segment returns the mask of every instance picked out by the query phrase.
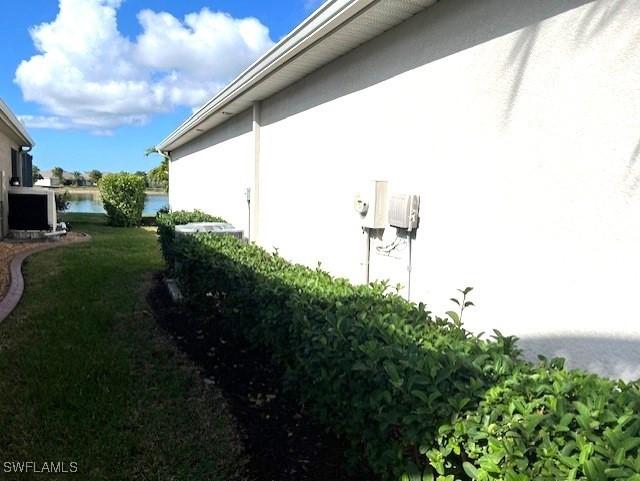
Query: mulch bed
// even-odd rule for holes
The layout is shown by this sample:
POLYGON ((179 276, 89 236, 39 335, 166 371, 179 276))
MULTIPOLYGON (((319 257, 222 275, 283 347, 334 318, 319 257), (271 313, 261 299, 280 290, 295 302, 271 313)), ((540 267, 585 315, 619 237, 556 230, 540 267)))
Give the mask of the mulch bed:
POLYGON ((343 443, 310 420, 296 400, 289 394, 282 391, 282 370, 275 366, 267 353, 253 348, 243 341, 224 334, 220 325, 220 315, 215 313, 205 319, 201 318, 183 307, 172 304, 161 275, 157 275, 147 299, 157 321, 169 334, 178 346, 198 365, 207 384, 215 384, 222 392, 240 426, 246 452, 251 459, 250 466, 252 479, 256 481, 370 481, 376 478, 366 471, 355 473, 347 470, 343 443))

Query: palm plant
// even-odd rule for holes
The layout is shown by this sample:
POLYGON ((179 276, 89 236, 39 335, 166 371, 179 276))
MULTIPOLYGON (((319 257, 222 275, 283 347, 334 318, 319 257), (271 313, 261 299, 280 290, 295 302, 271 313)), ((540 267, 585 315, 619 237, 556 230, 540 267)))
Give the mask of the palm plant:
POLYGON ((80 186, 82 181, 85 179, 83 177, 80 171, 74 171, 72 175, 73 175, 74 183, 77 185, 75 186, 80 186))

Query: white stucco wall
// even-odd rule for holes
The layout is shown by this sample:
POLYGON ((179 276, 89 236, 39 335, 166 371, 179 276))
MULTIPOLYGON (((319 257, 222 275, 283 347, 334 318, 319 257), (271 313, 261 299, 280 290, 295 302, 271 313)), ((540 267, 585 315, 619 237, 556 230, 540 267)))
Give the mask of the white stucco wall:
POLYGON ((252 114, 250 110, 234 117, 217 129, 206 133, 188 144, 172 152, 170 166, 170 184, 169 195, 170 205, 173 210, 188 210, 199 209, 214 215, 220 216, 233 222, 235 226, 248 232, 248 219, 249 212, 246 199, 246 188, 251 187, 253 180, 253 154, 252 114))
MULTIPOLYGON (((439 314, 453 307, 448 300, 460 287, 475 286, 472 297, 477 306, 464 315, 471 330, 519 335, 529 354, 565 355, 570 365, 628 379, 640 377, 640 305, 634 302, 640 279, 640 40, 640 0, 597 1, 451 0, 438 4, 325 67, 262 103, 260 244, 268 248, 277 246, 283 256, 312 265, 319 261, 333 273, 359 281, 363 242, 353 201, 361 183, 370 179, 388 179, 392 192, 421 194, 421 224, 413 243, 412 299, 424 301, 439 314)), ((184 180, 204 167, 209 152, 227 160, 211 173, 224 178, 230 195, 242 196, 247 183, 238 171, 242 154, 252 163, 252 144, 245 149, 246 134, 189 155, 186 148, 171 166, 171 207, 218 209, 226 192, 198 191, 184 180)), ((394 229, 386 229, 385 238, 372 243, 371 275, 407 285, 407 248, 397 250, 392 258, 380 256, 376 248, 394 239, 394 229)), ((225 214, 233 223, 244 225, 246 214, 238 207, 225 214)), ((212 133, 194 141, 205 146, 212 133)))
POLYGON ((0 179, 2 179, 0 186, 0 200, 3 204, 0 207, 0 238, 4 236, 8 231, 8 191, 12 165, 11 162, 11 149, 18 151, 21 150, 16 140, 8 127, 0 123, 0 179))

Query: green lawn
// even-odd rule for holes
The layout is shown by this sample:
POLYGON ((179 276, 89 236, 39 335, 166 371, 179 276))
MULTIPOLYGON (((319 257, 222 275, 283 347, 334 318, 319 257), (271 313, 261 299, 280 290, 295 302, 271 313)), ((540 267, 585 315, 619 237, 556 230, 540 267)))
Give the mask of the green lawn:
POLYGON ((143 298, 153 272, 163 268, 155 235, 151 229, 119 229, 106 226, 101 215, 67 215, 75 230, 87 232, 94 237, 91 242, 36 254, 24 266, 26 285, 25 296, 16 311, 0 325, 0 479, 52 479, 46 475, 11 475, 3 472, 6 461, 77 462, 78 474, 56 475, 54 479, 113 480, 229 480, 241 475, 245 463, 232 422, 218 393, 203 386, 193 368, 165 339, 157 329, 143 298))

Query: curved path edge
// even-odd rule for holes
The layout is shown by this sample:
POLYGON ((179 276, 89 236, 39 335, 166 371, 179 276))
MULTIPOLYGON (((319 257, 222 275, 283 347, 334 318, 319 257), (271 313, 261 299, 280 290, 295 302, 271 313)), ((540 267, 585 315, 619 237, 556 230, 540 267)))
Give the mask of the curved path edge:
POLYGON ((52 242, 38 246, 32 250, 24 251, 17 254, 10 260, 10 284, 6 294, 0 301, 0 322, 4 321, 13 311, 20 301, 24 292, 24 279, 22 273, 22 265, 25 259, 33 254, 44 251, 90 241, 92 239, 90 235, 84 233, 84 237, 71 241, 56 243, 52 242))

